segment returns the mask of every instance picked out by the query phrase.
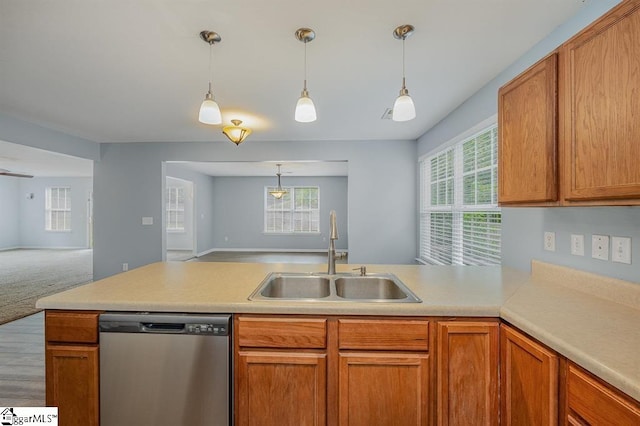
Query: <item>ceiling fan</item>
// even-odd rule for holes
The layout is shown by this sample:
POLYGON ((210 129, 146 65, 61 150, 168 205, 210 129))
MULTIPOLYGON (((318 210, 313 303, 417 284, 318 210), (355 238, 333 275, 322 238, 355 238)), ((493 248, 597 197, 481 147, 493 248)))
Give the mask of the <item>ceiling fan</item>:
POLYGON ((29 178, 33 178, 34 176, 32 175, 20 173, 16 173, 9 171, 10 170, 0 168, 0 176, 9 176, 14 177, 29 178))

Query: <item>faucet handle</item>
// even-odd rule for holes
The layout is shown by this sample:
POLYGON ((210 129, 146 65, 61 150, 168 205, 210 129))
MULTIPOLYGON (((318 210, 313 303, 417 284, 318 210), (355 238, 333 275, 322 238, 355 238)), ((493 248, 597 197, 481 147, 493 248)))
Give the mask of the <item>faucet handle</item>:
POLYGON ((359 270, 360 272, 360 276, 365 276, 367 272, 366 271, 366 266, 361 266, 357 268, 353 268, 353 270, 359 270))

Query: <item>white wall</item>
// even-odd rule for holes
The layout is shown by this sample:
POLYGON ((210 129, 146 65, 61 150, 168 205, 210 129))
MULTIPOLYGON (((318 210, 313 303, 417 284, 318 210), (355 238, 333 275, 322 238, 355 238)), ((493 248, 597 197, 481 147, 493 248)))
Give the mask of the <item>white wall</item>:
MULTIPOLYGON (((557 208, 503 208, 502 257, 503 265, 529 271, 531 259, 537 259, 640 283, 640 207, 595 207, 557 208), (632 237, 632 266, 592 259, 590 255, 592 234, 599 234, 632 237), (570 237, 572 233, 585 235, 585 257, 570 255, 570 237), (556 231, 556 252, 543 251, 543 235, 545 231, 556 231)), ((588 3, 579 13, 559 27, 520 58, 420 138, 418 142, 418 154, 422 155, 434 149, 497 112, 497 90, 504 84, 557 47, 617 4, 620 0, 600 0, 588 3)))
POLYGON ((347 204, 348 200, 347 177, 292 177, 284 175, 282 179, 282 186, 318 186, 320 193, 320 234, 281 235, 264 233, 264 186, 276 186, 275 177, 214 177, 214 243, 216 249, 232 249, 327 250, 329 243, 329 210, 336 210, 339 235, 336 245, 337 249, 344 250, 348 249, 347 204))
POLYGON ((19 216, 20 207, 19 202, 19 181, 21 178, 2 176, 0 180, 0 250, 20 247, 19 216))
POLYGON ((165 173, 164 161, 264 161, 349 160, 348 223, 348 244, 351 263, 412 263, 416 253, 416 161, 416 141, 358 141, 258 142, 249 140, 239 147, 229 143, 147 143, 101 144, 102 159, 94 165, 95 221, 94 276, 98 279, 120 272, 122 263, 129 263, 131 268, 161 260, 165 246, 164 235, 161 224, 162 210, 162 195, 165 173), (143 216, 154 217, 154 224, 146 227, 140 223, 143 216))

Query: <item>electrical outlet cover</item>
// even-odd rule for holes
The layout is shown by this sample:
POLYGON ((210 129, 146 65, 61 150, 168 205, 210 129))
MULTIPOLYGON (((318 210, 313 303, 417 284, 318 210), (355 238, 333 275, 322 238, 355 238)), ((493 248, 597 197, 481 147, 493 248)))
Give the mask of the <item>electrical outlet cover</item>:
POLYGON ((555 232, 545 232, 544 235, 544 249, 547 251, 555 251, 555 232))
POLYGON ((601 235, 597 235, 593 234, 592 237, 592 258, 607 261, 609 260, 609 236, 601 235))
POLYGON ((612 252, 611 256, 613 262, 628 264, 631 264, 631 238, 627 237, 612 237, 611 241, 612 245, 612 252))
POLYGON ((584 256, 584 235, 576 234, 571 234, 571 254, 573 255, 580 256, 584 256))

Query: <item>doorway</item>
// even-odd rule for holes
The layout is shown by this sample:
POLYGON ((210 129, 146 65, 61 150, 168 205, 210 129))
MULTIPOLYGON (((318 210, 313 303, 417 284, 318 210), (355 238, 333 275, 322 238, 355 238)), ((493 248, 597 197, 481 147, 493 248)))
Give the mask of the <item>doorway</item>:
POLYGON ((188 180, 167 176, 166 181, 165 207, 166 256, 167 261, 181 261, 190 259, 197 255, 196 233, 195 207, 195 186, 193 182, 188 180))

